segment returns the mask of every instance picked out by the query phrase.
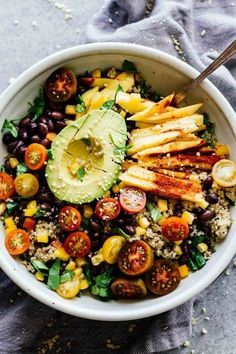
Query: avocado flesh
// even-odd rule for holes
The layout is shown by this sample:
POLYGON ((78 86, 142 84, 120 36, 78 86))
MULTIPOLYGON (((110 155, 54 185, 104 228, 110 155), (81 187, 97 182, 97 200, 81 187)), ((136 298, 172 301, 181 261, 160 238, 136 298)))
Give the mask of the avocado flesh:
POLYGON ((89 113, 65 128, 60 132, 52 144, 51 148, 53 159, 48 161, 46 171, 47 181, 50 189, 57 198, 75 204, 80 204, 88 202, 100 197, 108 190, 116 180, 119 174, 125 153, 121 148, 126 146, 127 133, 125 120, 117 113, 111 110, 96 110, 89 113), (78 164, 78 168, 83 168, 86 173, 81 181, 75 173, 71 171, 71 167, 78 164))

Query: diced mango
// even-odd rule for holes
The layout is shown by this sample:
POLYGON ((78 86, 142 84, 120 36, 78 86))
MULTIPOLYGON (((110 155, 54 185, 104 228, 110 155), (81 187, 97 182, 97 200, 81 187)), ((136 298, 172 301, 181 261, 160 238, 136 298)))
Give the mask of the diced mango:
POLYGON ((180 246, 176 244, 174 244, 173 250, 177 255, 181 256, 183 253, 181 246, 180 246))
POLYGON ((38 272, 35 273, 35 278, 40 281, 44 281, 44 275, 42 273, 38 272))
POLYGON ((134 114, 143 111, 143 110, 152 106, 156 103, 148 100, 146 100, 141 98, 140 94, 130 94, 123 92, 120 91, 117 95, 117 97, 116 101, 124 110, 129 112, 130 114, 134 114))
POLYGON ((73 272, 74 272, 76 276, 80 276, 83 272, 83 269, 80 267, 78 267, 74 269, 73 272))
POLYGON ((107 191, 103 196, 103 198, 107 198, 110 197, 110 191, 107 191))
POLYGON ((12 217, 8 217, 4 220, 5 224, 5 228, 6 234, 7 234, 16 229, 17 229, 17 227, 12 217))
POLYGON ((139 218, 138 222, 140 227, 144 229, 146 229, 150 224, 149 219, 148 221, 147 217, 143 217, 139 218))
POLYGON ((112 192, 116 194, 119 193, 120 189, 120 188, 118 184, 114 184, 112 187, 112 192))
POLYGON ((180 245, 184 242, 181 240, 179 241, 174 241, 174 242, 176 245, 180 245))
POLYGON ((30 201, 27 205, 27 208, 33 208, 37 207, 37 203, 36 200, 34 200, 30 201))
POLYGON ((74 271, 76 267, 76 263, 74 261, 70 260, 70 261, 65 268, 67 270, 74 271))
POLYGON ((77 266, 80 267, 81 267, 87 264, 86 258, 84 257, 77 257, 75 261, 77 266))
POLYGON ((37 242, 42 243, 48 243, 49 239, 48 233, 47 231, 42 229, 43 230, 37 230, 36 235, 37 242))
POLYGON ((74 105, 66 105, 65 108, 65 113, 69 115, 76 115, 77 111, 76 113, 76 106, 74 105))
POLYGON ((83 208, 83 213, 84 217, 89 219, 91 218, 93 214, 93 210, 91 206, 87 204, 88 205, 84 205, 83 208))
POLYGON ((168 210, 168 207, 167 200, 163 199, 158 199, 157 206, 160 211, 163 212, 168 210))
POLYGON ((198 251, 202 253, 203 253, 208 250, 208 245, 207 244, 202 242, 203 243, 199 243, 197 246, 198 251))
POLYGON ((124 118, 126 117, 126 111, 125 110, 121 110, 119 114, 124 118))
POLYGON ((161 216, 157 222, 160 226, 162 226, 164 222, 167 218, 163 216, 162 217, 161 216))
POLYGON ((189 273, 189 269, 187 265, 183 264, 185 265, 178 266, 180 267, 178 268, 180 273, 181 278, 185 278, 188 277, 189 273))
POLYGON ((221 156, 228 156, 230 153, 228 145, 224 144, 216 144, 215 151, 216 155, 221 156))
POLYGON ((0 204, 0 215, 3 215, 4 211, 5 213, 6 208, 6 204, 7 203, 3 202, 1 203, 0 204))
POLYGON ((182 214, 181 218, 188 224, 191 225, 193 223, 194 219, 194 215, 191 213, 187 211, 184 211, 182 214))
POLYGON ((46 140, 47 139, 52 142, 53 141, 54 141, 57 135, 57 134, 53 132, 49 132, 46 136, 46 140))
POLYGON ((93 98, 96 93, 97 92, 99 91, 99 87, 95 86, 97 87, 93 87, 93 88, 86 91, 81 95, 81 97, 85 104, 86 109, 88 109, 89 106, 93 98))
POLYGON ((98 69, 94 69, 91 73, 91 76, 94 78, 101 78, 101 69, 97 68, 98 69))
POLYGON ((141 236, 145 235, 146 231, 146 229, 142 227, 138 226, 135 228, 135 235, 137 236, 141 236))
POLYGON ((30 208, 26 207, 28 208, 24 209, 24 215, 27 217, 31 217, 35 215, 38 210, 38 207, 32 207, 30 208))
POLYGON ((81 117, 85 115, 85 112, 77 112, 75 117, 76 119, 76 120, 81 118, 81 117))
POLYGON ((89 286, 89 284, 86 278, 83 273, 82 273, 79 278, 80 282, 80 290, 84 290, 88 288, 89 286))
POLYGON ((70 256, 62 246, 59 247, 55 250, 54 255, 57 259, 58 258, 63 261, 68 261, 70 258, 70 256))
POLYGON ((18 159, 14 158, 10 158, 9 161, 10 166, 13 170, 19 163, 18 159))

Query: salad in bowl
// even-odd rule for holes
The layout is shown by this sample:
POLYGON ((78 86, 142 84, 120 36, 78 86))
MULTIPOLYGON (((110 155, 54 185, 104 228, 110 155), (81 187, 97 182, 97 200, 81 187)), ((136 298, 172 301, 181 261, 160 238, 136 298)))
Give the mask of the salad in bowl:
POLYGON ((232 222, 230 209, 236 200, 236 165, 230 158, 228 145, 217 141, 215 127, 200 101, 190 106, 174 107, 174 94, 164 97, 152 90, 151 83, 146 81, 133 62, 125 60, 121 69, 113 67, 103 70, 96 68, 90 72, 77 74, 67 67, 58 68, 47 79, 24 117, 10 121, 6 119, 2 129, 2 138, 7 150, 0 174, 0 215, 5 228, 5 246, 10 255, 17 257, 36 278, 63 298, 70 299, 89 291, 94 296, 103 300, 116 299, 140 299, 150 296, 164 296, 175 290, 183 279, 202 268, 215 250, 215 246, 226 237, 232 222))

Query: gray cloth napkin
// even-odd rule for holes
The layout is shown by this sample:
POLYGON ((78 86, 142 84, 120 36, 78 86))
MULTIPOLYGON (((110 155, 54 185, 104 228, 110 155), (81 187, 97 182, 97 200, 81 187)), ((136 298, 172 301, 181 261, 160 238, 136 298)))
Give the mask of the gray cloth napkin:
MULTIPOLYGON (((141 320, 112 323, 84 320, 55 311, 41 304, 21 291, 0 271, 0 354, 11 353, 51 353, 72 354, 109 353, 113 352, 120 353, 140 354, 159 353, 178 346, 186 340, 191 332, 192 301, 164 314, 141 320)), ((163 50, 188 62, 197 69, 201 70, 207 65, 233 40, 236 34, 235 11, 236 7, 232 6, 232 0, 158 0, 154 1, 140 0, 107 0, 101 10, 89 25, 86 34, 86 38, 81 38, 84 42, 107 41, 120 41, 145 45, 163 50)), ((233 100, 236 86, 234 78, 236 73, 235 58, 228 61, 225 67, 221 67, 211 78, 214 83, 235 107, 233 100)))

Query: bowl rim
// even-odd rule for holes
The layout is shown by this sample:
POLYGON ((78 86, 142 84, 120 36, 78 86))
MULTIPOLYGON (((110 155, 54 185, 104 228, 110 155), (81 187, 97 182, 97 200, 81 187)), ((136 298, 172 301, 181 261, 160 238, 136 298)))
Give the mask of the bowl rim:
MULTIPOLYGON (((55 297, 54 302, 42 291, 38 291, 34 285, 23 281, 17 276, 17 272, 10 266, 5 258, 0 258, 0 265, 2 269, 14 283, 26 292, 41 302, 60 311, 79 317, 96 320, 115 321, 140 319, 162 313, 172 309, 184 303, 196 295, 203 290, 216 279, 228 264, 236 252, 236 245, 231 242, 228 246, 224 256, 219 259, 215 268, 208 274, 203 277, 201 282, 196 284, 187 290, 172 301, 162 304, 161 309, 154 304, 147 305, 141 308, 128 308, 124 305, 124 310, 106 312, 100 309, 80 308, 78 305, 76 310, 65 300, 62 307, 59 301, 55 297)), ((45 71, 51 69, 68 60, 72 60, 79 56, 84 56, 108 53, 106 54, 130 55, 157 60, 166 63, 177 70, 183 72, 188 78, 194 78, 199 75, 199 72, 188 64, 162 51, 137 44, 103 42, 97 43, 86 44, 65 49, 49 56, 38 62, 22 73, 0 96, 0 115, 6 106, 18 93, 20 89, 39 76, 45 71)), ((233 124, 235 115, 234 111, 226 99, 214 85, 207 79, 199 86, 205 91, 210 93, 212 99, 224 114, 230 126, 232 132, 236 137, 236 128, 233 124)))

